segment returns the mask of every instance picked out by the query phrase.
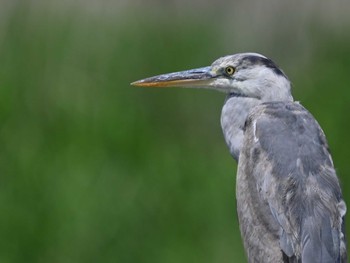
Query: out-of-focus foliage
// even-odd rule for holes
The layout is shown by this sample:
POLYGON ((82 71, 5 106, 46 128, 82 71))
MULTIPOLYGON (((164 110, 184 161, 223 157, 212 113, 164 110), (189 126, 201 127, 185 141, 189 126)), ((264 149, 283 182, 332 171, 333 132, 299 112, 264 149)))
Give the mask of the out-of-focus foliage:
MULTIPOLYGON (((281 14, 283 10, 273 1, 268 1, 272 11, 265 14, 253 2, 241 1, 239 6, 247 15, 242 15, 240 10, 230 9, 222 3, 213 7, 196 3, 190 8, 178 6, 176 1, 164 3, 152 1, 153 7, 133 1, 123 3, 84 1, 72 3, 68 1, 62 2, 9 1, 2 4, 0 30, 0 262, 244 262, 244 254, 235 213, 235 163, 230 157, 221 134, 219 121, 224 95, 213 91, 176 89, 154 90, 129 87, 129 83, 138 79, 161 73, 208 65, 219 56, 242 51, 257 51, 272 57, 288 74, 294 84, 294 94, 316 117, 326 132, 346 199, 350 204, 350 168, 348 158, 350 150, 348 139, 350 102, 350 39, 349 28, 340 14, 334 21, 321 10, 308 18, 281 14)), ((335 8, 335 12, 341 12, 343 8, 335 8)), ((300 4, 300 11, 306 9, 300 4)))

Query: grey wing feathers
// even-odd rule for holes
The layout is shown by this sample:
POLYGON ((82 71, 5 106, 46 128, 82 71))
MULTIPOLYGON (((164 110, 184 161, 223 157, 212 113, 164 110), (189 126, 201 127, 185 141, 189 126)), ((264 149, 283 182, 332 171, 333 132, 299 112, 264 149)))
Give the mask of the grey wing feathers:
POLYGON ((309 112, 298 103, 290 102, 275 102, 262 104, 254 108, 247 120, 245 133, 249 137, 244 141, 249 144, 251 163, 258 168, 254 170, 253 174, 255 178, 260 196, 266 203, 280 228, 279 237, 279 243, 286 262, 322 263, 339 262, 346 262, 346 255, 343 218, 346 210, 345 204, 342 198, 339 183, 336 175, 323 131, 309 112), (262 172, 261 166, 257 165, 261 161, 270 167, 262 172))

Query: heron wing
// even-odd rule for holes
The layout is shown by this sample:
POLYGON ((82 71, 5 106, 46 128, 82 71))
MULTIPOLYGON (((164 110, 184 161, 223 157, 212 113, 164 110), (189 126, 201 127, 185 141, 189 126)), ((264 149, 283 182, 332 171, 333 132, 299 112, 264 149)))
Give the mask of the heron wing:
POLYGON ((345 262, 346 256, 343 226, 343 218, 346 208, 341 196, 341 191, 323 131, 310 113, 298 103, 288 102, 275 102, 271 103, 265 103, 255 108, 247 119, 245 130, 244 154, 252 170, 250 174, 254 175, 258 194, 268 207, 275 221, 280 227, 279 234, 279 241, 280 247, 289 262, 325 262, 345 262))

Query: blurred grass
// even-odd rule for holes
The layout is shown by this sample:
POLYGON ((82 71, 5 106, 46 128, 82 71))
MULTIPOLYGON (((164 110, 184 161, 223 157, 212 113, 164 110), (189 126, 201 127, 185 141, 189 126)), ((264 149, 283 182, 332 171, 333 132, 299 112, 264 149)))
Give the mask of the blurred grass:
MULTIPOLYGON (((53 8, 34 9, 28 2, 22 1, 7 15, 1 34, 0 49, 0 146, 0 205, 2 209, 0 220, 0 262, 244 262, 244 255, 236 219, 234 194, 236 165, 229 155, 222 137, 219 122, 224 95, 209 91, 185 90, 146 90, 129 87, 130 82, 150 75, 207 65, 226 52, 236 53, 235 42, 230 45, 218 41, 220 21, 207 23, 204 30, 202 19, 198 17, 179 22, 162 18, 162 23, 152 16, 135 20, 136 14, 113 20, 85 14, 76 8, 61 14, 53 8)), ((349 106, 349 82, 350 54, 348 50, 349 38, 341 34, 315 29, 310 26, 314 46, 309 60, 300 65, 279 63, 293 81, 295 97, 313 113, 326 132, 343 187, 346 200, 350 200, 347 176, 350 171, 347 158, 349 151, 347 114, 349 106)), ((288 63, 288 48, 280 60, 288 63)), ((273 46, 267 53, 273 54, 273 46)))

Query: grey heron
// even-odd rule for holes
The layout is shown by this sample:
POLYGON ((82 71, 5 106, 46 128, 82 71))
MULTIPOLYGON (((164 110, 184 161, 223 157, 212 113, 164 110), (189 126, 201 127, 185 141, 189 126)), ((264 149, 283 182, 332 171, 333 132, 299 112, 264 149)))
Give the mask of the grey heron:
POLYGON ((220 58, 213 62, 211 66, 160 75, 133 82, 132 85, 147 87, 186 87, 215 89, 227 93, 221 116, 221 125, 225 139, 231 154, 238 163, 236 189, 237 209, 241 234, 249 262, 291 262, 316 263, 347 262, 344 222, 346 207, 325 136, 323 131, 313 116, 299 103, 294 101, 291 92, 291 84, 284 72, 270 59, 257 53, 240 53, 220 58))

